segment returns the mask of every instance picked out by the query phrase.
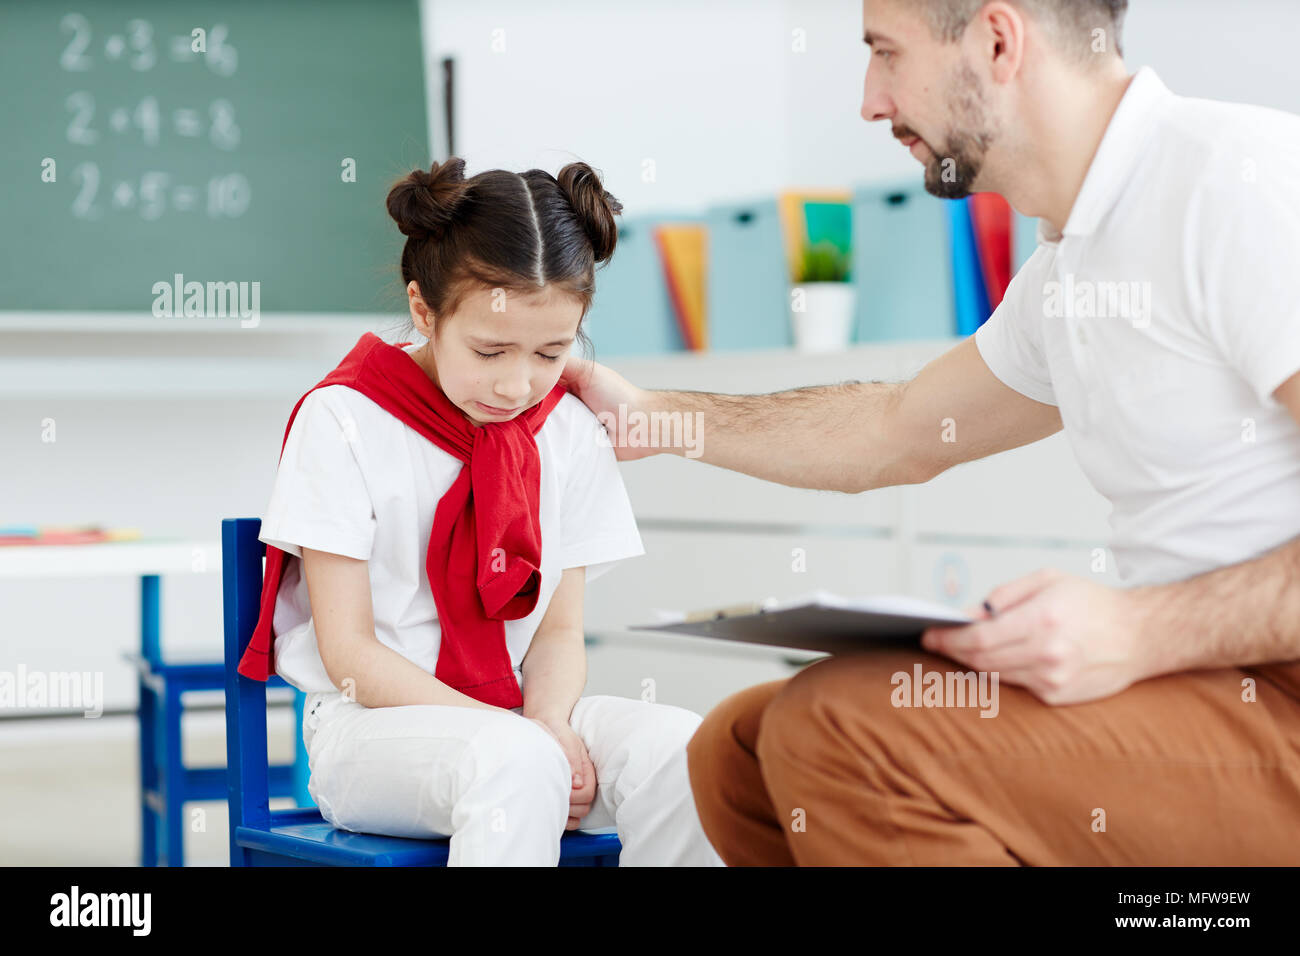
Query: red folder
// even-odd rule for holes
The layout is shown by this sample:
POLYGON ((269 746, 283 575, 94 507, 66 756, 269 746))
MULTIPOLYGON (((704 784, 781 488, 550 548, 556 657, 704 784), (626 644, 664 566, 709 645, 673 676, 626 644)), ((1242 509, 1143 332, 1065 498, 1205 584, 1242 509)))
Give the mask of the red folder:
POLYGON ((1004 198, 997 193, 978 193, 971 196, 970 208, 980 262, 991 307, 996 308, 1003 298, 1012 277, 1012 210, 1004 198))

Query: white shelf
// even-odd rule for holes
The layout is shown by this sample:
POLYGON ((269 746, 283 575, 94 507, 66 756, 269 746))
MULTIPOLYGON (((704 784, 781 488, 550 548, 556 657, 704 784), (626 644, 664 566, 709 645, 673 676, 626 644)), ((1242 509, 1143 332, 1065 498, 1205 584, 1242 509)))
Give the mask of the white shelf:
POLYGON ((0 547, 0 579, 25 578, 121 576, 209 573, 217 572, 221 564, 220 542, 214 541, 167 539, 143 539, 136 541, 95 543, 74 545, 20 545, 0 547))
MULTIPOLYGON (((281 326, 281 331, 339 334, 340 352, 334 359, 322 354, 320 342, 305 350, 286 342, 267 348, 265 357, 214 354, 196 338, 192 349, 180 349, 181 355, 100 354, 57 357, 44 354, 0 359, 0 400, 67 398, 104 400, 123 399, 283 399, 301 394, 318 382, 346 352, 346 347, 364 332, 394 325, 392 316, 383 323, 327 324, 318 318, 306 326, 281 326), (288 356, 305 353, 318 357, 293 358, 288 356)), ((875 375, 900 380, 961 340, 956 339, 858 344, 838 353, 806 354, 787 349, 735 352, 679 352, 654 355, 596 356, 596 361, 614 368, 643 387, 686 387, 737 393, 775 390, 773 376, 790 380, 785 387, 850 379, 866 380, 875 375)), ((244 330, 244 336, 264 336, 265 329, 244 330)), ((94 331, 111 331, 98 325, 94 331)), ((221 342, 237 341, 223 336, 221 342)))
POLYGON ((402 319, 398 314, 327 313, 261 313, 256 326, 245 327, 237 316, 222 318, 157 318, 147 311, 70 312, 64 311, 0 311, 0 332, 48 333, 61 332, 100 333, 136 332, 154 335, 181 335, 218 332, 227 334, 262 335, 355 331, 358 336, 365 331, 385 327, 402 319))
POLYGON ((38 398, 121 399, 282 398, 291 393, 300 394, 321 379, 329 370, 316 361, 284 359, 167 357, 147 358, 135 357, 103 358, 58 358, 0 359, 0 398, 12 400, 38 398))

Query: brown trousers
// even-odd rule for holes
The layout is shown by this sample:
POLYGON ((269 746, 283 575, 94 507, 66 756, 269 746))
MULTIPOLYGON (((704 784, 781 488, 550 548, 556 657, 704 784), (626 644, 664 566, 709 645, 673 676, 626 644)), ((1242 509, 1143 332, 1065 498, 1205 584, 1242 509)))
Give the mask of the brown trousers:
POLYGON ((1020 686, 999 685, 997 716, 982 718, 976 706, 898 707, 898 672, 961 672, 964 665, 917 649, 891 649, 819 660, 789 679, 762 684, 731 695, 708 714, 688 745, 689 773, 702 826, 728 865, 1300 865, 1300 663, 1194 671, 1142 681, 1113 697, 1075 705, 1049 706, 1020 686), (1254 702, 1245 701, 1245 678, 1254 678, 1254 702))

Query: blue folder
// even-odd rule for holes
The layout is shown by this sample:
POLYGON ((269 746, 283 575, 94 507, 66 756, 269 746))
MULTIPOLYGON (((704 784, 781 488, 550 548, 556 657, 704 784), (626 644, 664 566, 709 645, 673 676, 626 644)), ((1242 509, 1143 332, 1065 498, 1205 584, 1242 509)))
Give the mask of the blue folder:
POLYGON ((1038 219, 1024 216, 1014 212, 1013 257, 1014 268, 1017 272, 1032 255, 1038 244, 1037 235, 1038 219))
POLYGON ((610 357, 659 354, 685 350, 685 344, 676 321, 653 232, 654 227, 660 223, 698 221, 698 217, 687 216, 624 218, 613 257, 596 271, 596 292, 583 326, 592 343, 597 361, 610 357))
POLYGON ((978 245, 968 198, 947 202, 949 219, 956 315, 956 335, 963 337, 971 335, 991 314, 990 300, 979 256, 978 245))
POLYGON ((710 350, 743 350, 791 347, 793 343, 789 310, 790 283, 776 199, 765 199, 751 203, 719 205, 710 209, 704 219, 708 227, 707 336, 710 350))
POLYGON ((855 342, 951 338, 956 331, 952 257, 945 201, 929 195, 915 179, 902 183, 860 187, 854 191, 852 217, 853 239, 853 277, 857 293, 855 342))

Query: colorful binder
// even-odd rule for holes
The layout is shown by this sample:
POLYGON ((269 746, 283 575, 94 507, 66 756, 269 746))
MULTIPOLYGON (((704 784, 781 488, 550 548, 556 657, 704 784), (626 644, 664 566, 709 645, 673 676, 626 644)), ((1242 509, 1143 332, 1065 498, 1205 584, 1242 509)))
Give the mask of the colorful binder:
POLYGON ((971 196, 969 202, 979 258, 987 297, 991 309, 995 309, 1001 302, 1012 276, 1012 222, 1013 210, 1004 198, 996 193, 979 193, 971 196))
POLYGON ((703 225, 688 223, 684 224, 663 224, 655 228, 654 233, 673 310, 687 348, 694 351, 702 351, 708 347, 706 282, 707 268, 707 228, 703 225))
MULTIPOLYGON (((596 272, 596 293, 584 324, 598 360, 614 356, 659 355, 681 351, 685 346, 664 279, 663 264, 653 231, 666 217, 625 217, 620 224, 617 247, 613 258, 596 272)), ((680 222, 684 217, 674 216, 671 221, 680 222)))
POLYGON ((961 337, 970 336, 991 314, 980 261, 974 227, 972 223, 969 198, 947 201, 956 311, 956 334, 961 337))

